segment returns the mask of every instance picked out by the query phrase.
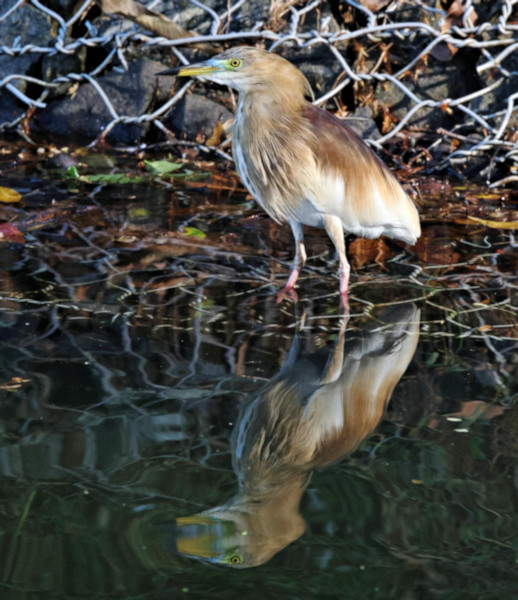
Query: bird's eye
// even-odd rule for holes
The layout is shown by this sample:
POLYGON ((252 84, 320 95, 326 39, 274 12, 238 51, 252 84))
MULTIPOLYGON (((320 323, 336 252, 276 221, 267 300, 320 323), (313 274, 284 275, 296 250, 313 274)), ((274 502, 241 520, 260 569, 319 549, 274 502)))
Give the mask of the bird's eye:
POLYGON ((242 561, 241 557, 238 555, 234 555, 230 558, 230 562, 235 565, 237 565, 241 563, 242 561))
POLYGON ((242 63, 242 61, 241 60, 237 58, 232 58, 229 63, 231 67, 236 68, 240 67, 242 63))

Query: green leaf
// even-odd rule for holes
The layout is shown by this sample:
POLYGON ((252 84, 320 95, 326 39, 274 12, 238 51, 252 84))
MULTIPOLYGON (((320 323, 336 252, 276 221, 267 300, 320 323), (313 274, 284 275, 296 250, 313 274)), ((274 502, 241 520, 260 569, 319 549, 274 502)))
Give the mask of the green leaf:
POLYGON ((200 237, 204 238, 208 236, 202 231, 194 227, 184 227, 182 232, 183 234, 195 237, 200 237))
POLYGON ((97 174, 83 175, 79 177, 80 180, 89 183, 114 184, 141 183, 139 182, 145 181, 145 178, 138 176, 130 177, 125 173, 115 173, 111 174, 97 174))
POLYGON ((437 352, 432 352, 425 362, 425 366, 430 367, 436 364, 437 361, 439 357, 439 353, 437 352))
POLYGON ((184 166, 182 163, 177 163, 167 160, 159 160, 157 161, 144 161, 146 168, 149 172, 149 176, 134 175, 126 173, 100 173, 80 174, 78 170, 75 166, 68 167, 65 172, 64 178, 68 180, 79 181, 91 184, 110 184, 114 185, 137 184, 151 181, 154 177, 168 177, 179 180, 187 180, 192 181, 204 178, 211 174, 207 172, 197 172, 187 169, 181 172, 176 172, 184 166))
POLYGON ((157 175, 165 175, 171 173, 180 169, 183 167, 183 163, 177 163, 166 160, 149 161, 145 160, 144 163, 147 170, 151 173, 157 175))
POLYGON ((74 166, 69 166, 66 170, 64 175, 65 179, 72 179, 76 180, 80 178, 77 168, 74 166))
POLYGON ((143 207, 132 207, 134 208, 129 208, 128 213, 128 215, 131 219, 136 220, 148 219, 150 216, 150 212, 147 208, 143 207))
POLYGON ((172 177, 176 180, 196 181, 196 180, 205 178, 211 175, 211 172, 194 172, 190 170, 186 170, 185 172, 172 174, 172 177))

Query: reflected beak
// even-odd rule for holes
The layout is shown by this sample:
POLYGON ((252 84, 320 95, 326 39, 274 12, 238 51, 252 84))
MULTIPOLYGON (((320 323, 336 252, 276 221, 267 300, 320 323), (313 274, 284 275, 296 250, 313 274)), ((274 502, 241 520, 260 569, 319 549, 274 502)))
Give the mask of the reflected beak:
POLYGON ((192 515, 194 516, 180 517, 176 519, 177 526, 176 547, 178 552, 186 556, 196 557, 209 559, 218 557, 221 552, 220 546, 225 537, 225 529, 228 529, 228 523, 230 523, 230 530, 233 531, 233 523, 225 521, 202 514, 192 515))
POLYGON ((220 66, 211 64, 208 61, 179 67, 156 73, 157 76, 190 76, 194 77, 199 76, 201 77, 212 74, 220 70, 220 66))

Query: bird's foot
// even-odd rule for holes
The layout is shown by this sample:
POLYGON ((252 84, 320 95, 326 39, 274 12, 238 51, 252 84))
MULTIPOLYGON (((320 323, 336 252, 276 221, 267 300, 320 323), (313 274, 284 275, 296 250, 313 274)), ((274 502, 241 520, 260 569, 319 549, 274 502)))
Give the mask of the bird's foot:
POLYGON ((300 259, 296 258, 294 267, 291 272, 287 282, 283 288, 279 292, 277 296, 277 304, 281 303, 286 297, 296 303, 298 302, 298 296, 294 288, 300 272, 301 268, 300 259))
POLYGON ((284 299, 288 299, 296 303, 298 302, 298 295, 294 288, 288 285, 287 285, 279 291, 277 295, 277 299, 276 301, 279 305, 284 299))

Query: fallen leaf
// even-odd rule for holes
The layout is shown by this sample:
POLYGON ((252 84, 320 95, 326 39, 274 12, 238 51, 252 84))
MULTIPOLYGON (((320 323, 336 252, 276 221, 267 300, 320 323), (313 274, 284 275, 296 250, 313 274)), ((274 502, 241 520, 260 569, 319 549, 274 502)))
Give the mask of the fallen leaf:
POLYGON ((413 246, 413 251, 418 258, 423 262, 427 264, 432 264, 449 265, 457 263, 461 257, 450 237, 451 233, 447 227, 436 226, 434 227, 425 229, 415 246, 413 246))
POLYGON ((360 4, 369 10, 375 13, 380 12, 385 7, 389 4, 390 0, 360 0, 360 4))
POLYGON ((10 381, 6 382, 0 383, 0 389, 7 391, 15 391, 21 388, 23 383, 30 382, 30 379, 25 379, 18 377, 12 377, 10 381))
POLYGON ((139 240, 136 236, 130 235, 122 235, 113 240, 119 243, 130 244, 134 243, 139 240))
POLYGON ((218 120, 210 136, 206 141, 206 146, 215 146, 221 143, 225 137, 225 129, 223 124, 218 120))
MULTIPOLYGON (((126 18, 136 23, 155 34, 170 39, 174 39, 192 37, 196 37, 197 34, 186 30, 176 23, 159 13, 154 12, 143 5, 133 0, 102 0, 101 4, 103 12, 115 14, 126 18)), ((191 46, 213 54, 217 52, 217 46, 207 43, 196 43, 191 46)))
POLYGON ((14 203, 19 202, 22 197, 20 193, 10 188, 4 187, 0 187, 0 203, 14 203))
POLYGON ((146 220, 150 218, 150 211, 145 207, 132 207, 128 209, 128 215, 133 221, 140 220, 146 220))
POLYGON ((181 173, 175 173, 171 175, 175 180, 182 181, 194 181, 200 179, 204 179, 212 174, 209 172, 194 172, 191 170, 187 169, 181 173))
POLYGON ((484 225, 490 228, 499 229, 518 229, 518 221, 513 221, 503 222, 483 219, 471 216, 467 217, 468 222, 470 221, 484 225))
POLYGON ((69 166, 66 170, 64 174, 64 178, 70 180, 78 180, 80 177, 79 173, 76 167, 77 166, 69 166))
MULTIPOLYGON (((56 224, 61 223, 69 217, 73 213, 77 214, 80 212, 74 205, 72 201, 68 203, 61 203, 44 210, 40 210, 33 214, 31 214, 25 218, 15 221, 16 228, 22 233, 39 230, 45 228, 56 226, 56 224)), ((86 208, 85 212, 91 210, 86 208)))
POLYGON ((452 420, 451 417, 459 417, 463 419, 477 419, 479 418, 490 419, 504 414, 505 410, 504 406, 490 404, 477 400, 469 401, 462 402, 461 411, 450 415, 449 420, 452 420))
POLYGON ((15 227, 10 223, 2 223, 0 226, 0 242, 11 242, 24 243, 25 239, 23 234, 15 227))
POLYGON ((162 160, 150 161, 144 160, 144 164, 146 168, 149 172, 153 174, 162 175, 170 173, 178 170, 183 167, 183 163, 178 163, 167 160, 162 160))
POLYGON ((205 233, 202 231, 194 227, 184 227, 182 231, 185 235, 189 235, 189 236, 205 238, 207 237, 205 233))
POLYGON ((140 183, 147 181, 143 176, 133 176, 123 173, 113 173, 111 174, 97 174, 83 175, 79 176, 79 180, 93 184, 112 184, 119 185, 117 184, 140 183))
POLYGON ((369 263, 375 262, 381 265, 388 259, 389 259, 396 253, 390 249, 383 239, 377 239, 375 240, 363 238, 357 238, 349 245, 349 256, 354 267, 358 268, 369 263))
MULTIPOLYGON (((440 29, 441 34, 449 33, 454 27, 463 27, 465 19, 467 27, 473 27, 478 20, 478 15, 471 5, 467 5, 461 0, 453 0, 449 8, 446 16, 443 20, 440 29)), ((459 48, 449 42, 439 42, 431 51, 431 55, 438 60, 443 61, 448 61, 457 53, 459 48)))

